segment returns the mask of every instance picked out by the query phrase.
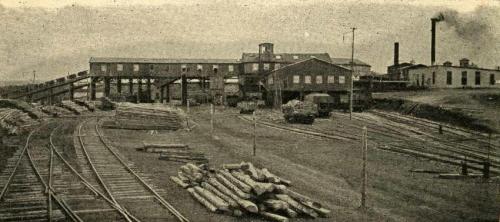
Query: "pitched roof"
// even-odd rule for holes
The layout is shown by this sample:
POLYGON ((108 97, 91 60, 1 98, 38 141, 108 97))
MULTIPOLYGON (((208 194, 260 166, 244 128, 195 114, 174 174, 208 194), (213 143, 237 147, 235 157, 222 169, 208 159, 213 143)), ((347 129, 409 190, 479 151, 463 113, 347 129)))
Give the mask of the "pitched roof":
MULTIPOLYGON (((277 62, 289 63, 293 63, 306 60, 313 58, 316 58, 329 62, 331 61, 330 57, 328 53, 274 53, 273 56, 272 61, 277 62)), ((259 53, 243 53, 242 56, 241 62, 245 63, 248 62, 258 62, 259 57, 259 53)))
POLYGON ((126 58, 106 57, 91 57, 89 62, 92 63, 181 63, 192 64, 199 63, 222 64, 229 64, 240 63, 239 60, 231 59, 178 59, 156 58, 126 58))
MULTIPOLYGON (((331 63, 338 65, 350 65, 351 63, 351 59, 349 58, 331 58, 331 63)), ((354 63, 355 65, 364 66, 368 66, 372 67, 369 64, 362 61, 358 59, 354 59, 354 63)))
POLYGON ((327 64, 329 65, 338 67, 346 70, 350 70, 350 68, 345 67, 334 64, 327 61, 322 60, 317 58, 312 58, 298 62, 286 65, 278 69, 276 69, 264 74, 266 76, 274 72, 284 70, 289 69, 301 64, 312 61, 316 61, 327 64))

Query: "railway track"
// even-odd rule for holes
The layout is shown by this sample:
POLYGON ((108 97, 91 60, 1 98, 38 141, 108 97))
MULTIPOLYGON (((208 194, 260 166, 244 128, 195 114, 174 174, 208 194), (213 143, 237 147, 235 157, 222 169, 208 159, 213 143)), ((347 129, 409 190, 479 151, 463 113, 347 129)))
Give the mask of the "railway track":
MULTIPOLYGON (((458 145, 454 143, 434 137, 432 134, 421 131, 412 131, 412 127, 399 127, 391 123, 393 120, 387 119, 381 122, 372 119, 354 115, 353 118, 359 123, 341 123, 349 128, 360 128, 364 125, 369 125, 369 137, 375 147, 380 149, 418 157, 453 165, 460 165, 465 157, 471 169, 476 170, 481 170, 485 161, 489 160, 491 164, 491 173, 500 174, 500 161, 494 153, 488 154, 481 150, 475 149, 471 146, 462 144, 458 145), (414 133, 415 137, 408 137, 407 131, 414 133)), ((290 126, 285 126, 278 123, 273 123, 263 120, 257 120, 258 124, 271 128, 282 130, 304 135, 329 139, 355 141, 360 139, 351 135, 346 136, 346 132, 341 132, 336 129, 318 129, 314 126, 308 126, 302 125, 294 127, 290 126), (331 135, 333 130, 336 135, 331 135)), ((249 122, 253 121, 250 117, 239 116, 239 118, 249 122)))
POLYGON ((129 215, 131 220, 144 221, 170 221, 177 220, 182 222, 190 220, 186 218, 161 196, 162 191, 149 184, 150 182, 146 175, 142 174, 130 163, 125 162, 115 149, 99 130, 99 121, 94 118, 79 124, 77 135, 79 147, 77 154, 80 164, 87 167, 81 169, 86 178, 94 178, 92 182, 95 186, 99 186, 109 199, 129 215))
POLYGON ((63 205, 56 196, 50 195, 47 190, 47 185, 43 180, 41 176, 34 166, 32 158, 27 151, 30 145, 30 141, 39 128, 37 128, 29 133, 26 139, 25 145, 14 154, 7 162, 7 166, 0 176, 2 190, 0 194, 0 221, 34 221, 65 220, 66 217, 61 209, 53 209, 52 204, 54 201, 61 207, 63 205))

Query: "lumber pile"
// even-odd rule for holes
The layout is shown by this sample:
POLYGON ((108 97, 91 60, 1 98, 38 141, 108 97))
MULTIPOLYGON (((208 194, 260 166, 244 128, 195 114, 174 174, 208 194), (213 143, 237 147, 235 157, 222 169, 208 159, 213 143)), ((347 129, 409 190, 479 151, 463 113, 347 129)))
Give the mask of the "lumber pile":
POLYGON ((78 104, 77 105, 85 107, 86 109, 92 112, 96 111, 95 110, 95 105, 84 100, 74 100, 74 103, 78 104))
POLYGON ((138 151, 153 153, 160 153, 159 160, 163 160, 186 163, 194 163, 199 164, 208 163, 208 159, 205 157, 204 153, 198 152, 193 151, 188 145, 182 144, 159 144, 143 143, 143 147, 137 148, 138 151))
POLYGON ((29 114, 16 109, 4 108, 0 108, 0 130, 5 132, 9 135, 18 135, 26 132, 29 127, 38 124, 37 120, 31 118, 29 114))
POLYGON ((74 113, 75 115, 79 115, 88 110, 82 106, 79 105, 71 101, 62 101, 59 105, 59 106, 68 110, 74 113))
POLYGON ((37 109, 35 109, 33 105, 21 100, 5 99, 0 99, 0 108, 7 108, 16 109, 26 113, 33 119, 39 119, 44 114, 40 113, 37 109))
POLYGON ((110 128, 134 129, 139 130, 177 130, 183 127, 185 117, 182 110, 160 104, 159 105, 145 104, 119 103, 117 106, 114 121, 114 125, 110 128))
POLYGON ((260 169, 248 162, 244 162, 237 164, 226 164, 222 165, 222 169, 217 170, 209 168, 204 164, 200 165, 196 165, 189 163, 181 167, 178 175, 169 177, 171 180, 186 190, 199 202, 211 212, 230 214, 234 216, 251 215, 257 215, 272 221, 285 222, 290 218, 301 217, 315 218, 320 217, 327 217, 330 211, 310 198, 289 189, 291 182, 276 175, 264 168, 260 169))
POLYGON ((72 112, 67 109, 58 106, 54 106, 48 105, 50 106, 41 106, 40 108, 41 112, 53 117, 58 117, 66 115, 72 115, 72 112))

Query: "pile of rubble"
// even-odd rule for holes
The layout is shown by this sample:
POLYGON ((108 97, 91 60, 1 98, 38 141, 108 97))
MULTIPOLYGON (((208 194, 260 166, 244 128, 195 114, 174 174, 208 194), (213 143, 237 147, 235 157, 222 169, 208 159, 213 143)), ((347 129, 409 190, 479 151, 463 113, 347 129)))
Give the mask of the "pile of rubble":
POLYGON ((183 123, 185 118, 182 110, 177 108, 170 107, 162 105, 153 106, 150 104, 119 103, 116 109, 115 117, 113 123, 106 122, 105 126, 109 128, 134 129, 137 130, 177 130, 183 127, 183 123))
POLYGON ((289 189, 291 182, 277 176, 264 168, 260 169, 256 167, 251 163, 244 162, 239 164, 224 164, 220 170, 210 169, 204 164, 197 166, 193 164, 189 163, 181 167, 177 176, 170 177, 172 181, 188 191, 193 197, 208 209, 213 212, 226 213, 235 216, 241 216, 245 214, 252 214, 259 215, 270 220, 284 222, 291 218, 302 216, 313 218, 320 217, 327 217, 330 211, 308 197, 298 193, 289 189))
POLYGON ((139 151, 154 153, 160 153, 159 160, 163 160, 186 163, 195 163, 197 164, 208 163, 208 159, 205 157, 204 153, 198 152, 193 151, 188 145, 182 144, 156 144, 144 143, 143 147, 137 148, 138 152, 139 151))

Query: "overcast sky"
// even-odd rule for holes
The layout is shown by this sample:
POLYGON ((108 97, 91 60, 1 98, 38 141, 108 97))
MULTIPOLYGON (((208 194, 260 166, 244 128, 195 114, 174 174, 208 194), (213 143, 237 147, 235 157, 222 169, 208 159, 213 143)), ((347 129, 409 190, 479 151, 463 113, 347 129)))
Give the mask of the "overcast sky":
POLYGON ((28 79, 34 69, 39 79, 49 79, 66 74, 88 69, 88 59, 93 56, 186 58, 240 58, 242 52, 256 52, 259 42, 274 42, 276 52, 328 52, 333 57, 350 57, 351 34, 350 27, 356 26, 355 57, 371 64, 374 71, 384 73, 393 60, 393 42, 400 41, 400 60, 430 64, 430 18, 443 11, 448 19, 438 24, 437 62, 451 61, 456 64, 460 58, 467 57, 480 66, 490 68, 500 65, 500 2, 492 0, 472 1, 434 1, 430 0, 408 1, 375 0, 370 2, 349 0, 345 1, 317 1, 295 0, 254 1, 246 0, 204 1, 186 0, 153 0, 149 1, 91 0, 78 2, 66 0, 0 0, 0 78, 14 80, 28 79))

